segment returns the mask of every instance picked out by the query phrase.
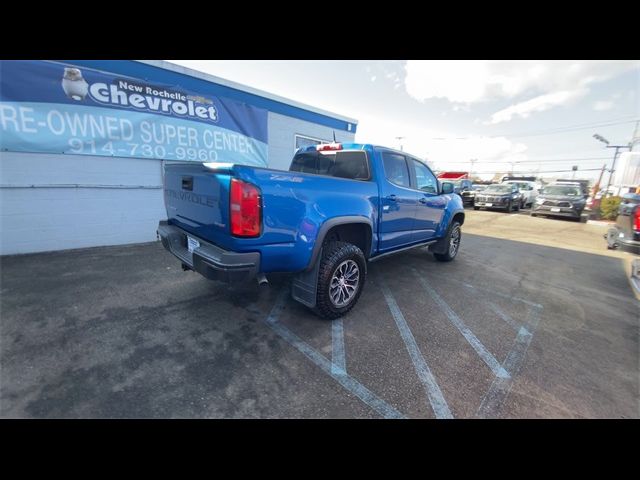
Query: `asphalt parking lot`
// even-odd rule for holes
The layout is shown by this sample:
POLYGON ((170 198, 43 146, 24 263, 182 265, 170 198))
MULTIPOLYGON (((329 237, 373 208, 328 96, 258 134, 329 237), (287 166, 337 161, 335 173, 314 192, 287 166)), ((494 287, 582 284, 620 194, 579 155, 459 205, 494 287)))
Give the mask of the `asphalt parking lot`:
POLYGON ((332 322, 319 319, 289 297, 287 276, 271 276, 269 288, 252 283, 230 287, 181 270, 178 262, 157 243, 7 257, 1 258, 1 352, 0 415, 4 418, 151 418, 382 418, 640 418, 639 305, 627 278, 628 253, 606 251, 603 226, 468 209, 460 254, 454 263, 439 263, 423 250, 415 250, 370 264, 367 286, 356 308, 345 318, 332 322))

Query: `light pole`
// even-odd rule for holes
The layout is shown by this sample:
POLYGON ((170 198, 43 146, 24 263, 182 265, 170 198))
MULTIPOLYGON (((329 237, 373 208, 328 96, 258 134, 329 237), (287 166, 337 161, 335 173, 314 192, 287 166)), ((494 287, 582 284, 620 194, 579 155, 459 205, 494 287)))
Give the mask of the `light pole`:
POLYGON ((403 146, 401 140, 405 139, 406 137, 399 136, 394 138, 400 142, 400 150, 403 151, 403 146))
POLYGON ((609 196, 609 189, 613 175, 615 171, 615 166, 617 157, 620 149, 625 148, 631 150, 631 145, 610 145, 610 142, 605 138, 598 134, 594 134, 593 137, 598 140, 606 144, 606 148, 615 148, 614 156, 613 158, 612 167, 610 170, 610 174, 608 180, 607 187, 605 191, 605 195, 609 196))
POLYGON ((477 159, 470 159, 471 167, 469 175, 471 177, 473 174, 473 170, 475 162, 477 162, 477 159))

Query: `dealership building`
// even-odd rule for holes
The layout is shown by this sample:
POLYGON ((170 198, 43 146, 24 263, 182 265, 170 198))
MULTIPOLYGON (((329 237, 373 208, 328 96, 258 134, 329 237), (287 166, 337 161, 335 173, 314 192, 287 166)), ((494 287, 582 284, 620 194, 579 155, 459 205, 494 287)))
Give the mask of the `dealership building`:
POLYGON ((340 142, 353 141, 357 126, 356 120, 163 61, 62 60, 58 61, 0 61, 0 255, 26 253, 154 241, 158 221, 165 218, 162 184, 162 165, 167 160, 207 162, 213 161, 242 163, 286 170, 297 147, 335 140, 340 142))

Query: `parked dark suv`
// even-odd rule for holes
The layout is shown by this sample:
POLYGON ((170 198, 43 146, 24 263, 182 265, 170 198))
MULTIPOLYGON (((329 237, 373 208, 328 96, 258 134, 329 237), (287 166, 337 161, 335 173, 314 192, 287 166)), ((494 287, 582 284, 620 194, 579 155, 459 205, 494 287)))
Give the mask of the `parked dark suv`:
POLYGON ((477 193, 475 197, 474 210, 482 208, 502 209, 508 212, 514 210, 518 211, 522 202, 522 196, 517 184, 504 183, 500 184, 492 184, 482 191, 477 193))
POLYGON ((626 193, 623 197, 619 208, 615 226, 610 229, 605 236, 609 249, 619 248, 636 254, 640 254, 640 194, 634 193, 626 193))
POLYGON ((579 221, 586 204, 586 199, 579 184, 557 183, 559 184, 550 184, 540 191, 532 207, 531 216, 539 216, 537 215, 564 217, 572 218, 579 221))
POLYGON ((465 179, 461 179, 453 182, 454 186, 454 192, 461 196, 463 201, 463 205, 469 205, 473 206, 474 204, 475 191, 473 189, 473 183, 469 180, 465 179))

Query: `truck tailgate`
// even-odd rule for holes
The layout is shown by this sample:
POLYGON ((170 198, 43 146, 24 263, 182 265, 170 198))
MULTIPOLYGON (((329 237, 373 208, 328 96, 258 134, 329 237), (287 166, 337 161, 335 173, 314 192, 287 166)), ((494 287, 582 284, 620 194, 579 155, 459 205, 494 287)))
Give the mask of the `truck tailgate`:
POLYGON ((229 187, 231 175, 231 171, 219 170, 214 171, 206 167, 201 163, 174 163, 164 165, 164 197, 168 220, 183 229, 197 236, 215 241, 229 234, 228 222, 229 214, 229 187))

